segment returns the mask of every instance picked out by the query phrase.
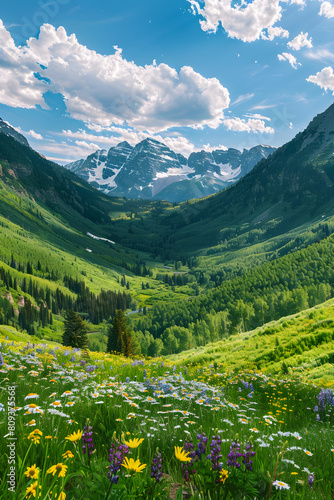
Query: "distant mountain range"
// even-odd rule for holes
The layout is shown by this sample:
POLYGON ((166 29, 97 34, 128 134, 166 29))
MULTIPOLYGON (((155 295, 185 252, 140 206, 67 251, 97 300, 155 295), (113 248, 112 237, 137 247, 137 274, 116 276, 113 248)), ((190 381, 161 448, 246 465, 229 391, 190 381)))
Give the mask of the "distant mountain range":
POLYGON ((188 159, 180 154, 175 153, 164 144, 148 137, 133 147, 128 142, 123 142, 108 150, 99 150, 84 159, 65 165, 65 167, 108 195, 125 197, 133 199, 166 200, 172 202, 178 202, 196 198, 201 198, 217 192, 230 186, 252 170, 261 159, 266 158, 276 150, 272 147, 260 145, 241 152, 237 149, 215 150, 211 153, 203 151, 190 154, 188 159))

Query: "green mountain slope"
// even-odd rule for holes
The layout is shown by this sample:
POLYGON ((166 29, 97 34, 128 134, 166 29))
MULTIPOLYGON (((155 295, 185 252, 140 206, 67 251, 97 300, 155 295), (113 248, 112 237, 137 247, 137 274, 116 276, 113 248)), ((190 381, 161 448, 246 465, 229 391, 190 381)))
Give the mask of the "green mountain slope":
POLYGON ((312 381, 322 386, 334 386, 334 300, 332 299, 322 304, 294 315, 284 317, 277 321, 266 324, 252 331, 236 335, 215 343, 211 343, 206 346, 182 352, 181 354, 170 356, 169 360, 176 362, 190 362, 194 365, 220 364, 225 372, 262 371, 275 377, 286 375, 299 375, 302 380, 312 381))
POLYGON ((228 189, 204 200, 182 204, 168 217, 162 219, 166 235, 170 240, 170 251, 180 255, 186 251, 203 253, 209 248, 215 247, 225 241, 235 237, 235 233, 246 234, 264 229, 259 237, 263 242, 271 237, 283 234, 304 224, 316 223, 325 215, 334 215, 334 104, 323 113, 317 116, 302 133, 298 134, 294 139, 274 152, 268 159, 260 161, 253 170, 236 184, 228 189))

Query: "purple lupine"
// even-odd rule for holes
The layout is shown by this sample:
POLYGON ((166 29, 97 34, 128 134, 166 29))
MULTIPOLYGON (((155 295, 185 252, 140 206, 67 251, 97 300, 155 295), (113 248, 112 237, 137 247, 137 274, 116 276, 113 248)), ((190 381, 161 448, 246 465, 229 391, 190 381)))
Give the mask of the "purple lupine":
POLYGON ((111 464, 109 467, 108 478, 112 484, 117 484, 119 477, 117 473, 120 469, 125 457, 129 451, 129 447, 125 445, 121 444, 118 446, 112 443, 111 446, 108 459, 111 464))
POLYGON ((315 407, 315 411, 318 411, 317 420, 322 420, 322 421, 326 420, 326 409, 327 405, 332 406, 334 406, 334 394, 332 390, 330 389, 321 389, 321 390, 317 397, 318 401, 318 406, 315 407))
POLYGON ((86 361, 83 359, 80 360, 80 365, 83 366, 86 364, 86 361))
POLYGON ((159 481, 162 475, 162 456, 160 452, 153 457, 151 468, 151 477, 155 479, 156 482, 160 482, 159 481))
POLYGON ((4 364, 4 359, 2 354, 0 351, 0 366, 3 366, 4 364))
POLYGON ((197 437, 197 448, 195 452, 198 459, 201 459, 202 456, 205 452, 207 440, 207 437, 200 434, 198 434, 197 437))
POLYGON ((244 452, 242 455, 243 459, 242 462, 245 466, 246 470, 251 471, 252 471, 252 462, 251 458, 255 455, 255 452, 251 450, 253 446, 250 442, 249 444, 247 444, 244 452))
POLYGON ((190 442, 185 442, 183 447, 186 452, 188 453, 188 457, 190 457, 191 461, 187 463, 183 463, 181 469, 183 477, 185 482, 189 482, 190 480, 190 474, 195 474, 196 470, 193 466, 194 460, 196 456, 196 452, 194 450, 194 445, 190 442))
POLYGON ((75 356, 73 355, 70 360, 71 362, 75 362, 75 356))
POLYGON ((313 486, 314 481, 315 477, 313 473, 310 473, 310 474, 308 478, 308 482, 311 487, 313 486))
POLYGON ((88 373, 93 372, 95 371, 95 367, 96 368, 98 367, 94 365, 87 365, 86 368, 86 372, 88 373))
POLYGON ((317 397, 319 404, 319 410, 321 411, 325 410, 326 404, 333 406, 334 406, 334 395, 331 389, 321 389, 321 390, 317 397))
POLYGON ((82 441, 83 445, 82 446, 83 450, 83 454, 85 454, 88 452, 91 456, 94 451, 95 447, 94 447, 92 427, 90 426, 84 426, 84 432, 82 437, 82 441))
POLYGON ((242 456, 240 452, 240 446, 238 443, 232 442, 232 444, 230 447, 230 451, 227 457, 227 466, 232 467, 240 468, 241 464, 236 460, 242 456))
POLYGON ((221 443, 221 439, 218 433, 217 436, 213 436, 212 439, 210 446, 211 452, 208 456, 207 458, 211 460, 212 464, 212 470, 220 470, 221 468, 220 462, 219 460, 222 456, 220 453, 221 449, 220 445, 221 443))

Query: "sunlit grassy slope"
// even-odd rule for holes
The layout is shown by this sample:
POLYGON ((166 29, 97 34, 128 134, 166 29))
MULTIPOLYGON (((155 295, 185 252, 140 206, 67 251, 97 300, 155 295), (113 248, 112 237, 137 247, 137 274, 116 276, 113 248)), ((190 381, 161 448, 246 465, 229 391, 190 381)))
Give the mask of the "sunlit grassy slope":
POLYGON ((252 331, 236 335, 215 343, 169 357, 175 362, 188 362, 195 365, 222 364, 225 371, 259 370, 279 376, 293 372, 299 373, 302 378, 320 385, 334 386, 334 300, 332 299, 323 304, 294 315, 282 318, 278 321, 269 323, 252 331))

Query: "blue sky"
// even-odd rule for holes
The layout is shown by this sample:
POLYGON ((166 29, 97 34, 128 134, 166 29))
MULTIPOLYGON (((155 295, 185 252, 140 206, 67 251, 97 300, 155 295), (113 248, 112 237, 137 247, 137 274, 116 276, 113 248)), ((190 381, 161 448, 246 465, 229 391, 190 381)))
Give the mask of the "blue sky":
POLYGON ((111 0, 46 0, 30 1, 12 0, 0 6, 0 116, 25 134, 33 147, 50 158, 63 163, 85 157, 99 148, 110 148, 125 139, 133 145, 149 135, 165 142, 169 147, 187 156, 194 150, 210 150, 221 147, 249 148, 260 143, 280 146, 301 131, 315 115, 323 111, 333 102, 334 82, 334 0, 148 0, 140 2, 133 0, 118 2, 111 0))

